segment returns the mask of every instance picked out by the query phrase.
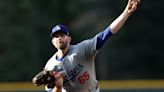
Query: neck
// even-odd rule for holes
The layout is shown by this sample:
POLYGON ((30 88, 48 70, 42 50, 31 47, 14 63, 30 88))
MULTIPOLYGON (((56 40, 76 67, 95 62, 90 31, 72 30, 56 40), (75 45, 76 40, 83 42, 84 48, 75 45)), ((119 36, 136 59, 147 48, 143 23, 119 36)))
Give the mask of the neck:
POLYGON ((58 58, 63 58, 61 57, 66 56, 64 55, 68 52, 69 48, 68 47, 63 50, 59 49, 58 48, 57 55, 58 58))

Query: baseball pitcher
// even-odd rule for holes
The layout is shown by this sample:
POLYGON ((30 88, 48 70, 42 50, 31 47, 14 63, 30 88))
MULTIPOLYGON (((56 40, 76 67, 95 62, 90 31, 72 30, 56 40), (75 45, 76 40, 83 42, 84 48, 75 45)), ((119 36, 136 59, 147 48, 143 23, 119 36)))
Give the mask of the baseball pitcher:
MULTIPOLYGON (((96 55, 107 39, 112 35, 119 31, 119 30, 123 25, 131 14, 136 10, 140 2, 140 0, 128 0, 128 3, 125 9, 121 15, 116 19, 104 30, 93 37, 93 38, 85 40, 75 45, 70 45, 71 39, 68 28, 66 26, 62 25, 56 25, 54 28, 53 26, 51 34, 52 40, 52 44, 57 48, 57 52, 49 59, 45 66, 44 71, 48 71, 49 75, 51 75, 51 76, 48 81, 53 81, 52 85, 49 86, 47 82, 48 77, 44 78, 46 79, 46 83, 40 83, 45 85, 46 87, 46 91, 49 92, 100 92, 97 79, 96 80, 95 68, 95 64, 94 60, 96 55), (56 79, 51 79, 51 78, 55 78, 56 79)), ((38 84, 36 76, 33 80, 34 84, 38 84)))

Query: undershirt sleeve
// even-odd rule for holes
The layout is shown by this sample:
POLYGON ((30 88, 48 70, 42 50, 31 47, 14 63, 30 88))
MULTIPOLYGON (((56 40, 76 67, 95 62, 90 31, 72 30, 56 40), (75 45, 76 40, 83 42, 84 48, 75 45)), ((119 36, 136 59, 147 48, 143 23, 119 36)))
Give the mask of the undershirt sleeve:
POLYGON ((105 42, 112 34, 110 27, 107 27, 106 29, 98 34, 97 35, 97 41, 96 48, 97 50, 101 48, 105 42))

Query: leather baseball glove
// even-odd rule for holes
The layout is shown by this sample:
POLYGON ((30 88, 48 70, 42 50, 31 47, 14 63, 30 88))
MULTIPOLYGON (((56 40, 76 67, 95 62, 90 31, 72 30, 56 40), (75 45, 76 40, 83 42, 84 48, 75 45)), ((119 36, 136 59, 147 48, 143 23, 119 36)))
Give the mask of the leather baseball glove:
POLYGON ((53 88, 55 85, 55 81, 56 79, 49 71, 43 70, 37 74, 32 80, 33 84, 36 86, 46 85, 48 88, 53 88))

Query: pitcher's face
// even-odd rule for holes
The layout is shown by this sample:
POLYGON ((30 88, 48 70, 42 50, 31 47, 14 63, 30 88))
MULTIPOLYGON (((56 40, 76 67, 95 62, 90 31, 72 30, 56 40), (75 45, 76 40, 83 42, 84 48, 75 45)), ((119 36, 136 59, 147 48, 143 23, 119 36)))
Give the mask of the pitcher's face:
POLYGON ((54 34, 52 40, 52 44, 58 49, 63 50, 67 47, 68 47, 71 41, 71 37, 61 32, 57 32, 59 33, 54 34))

